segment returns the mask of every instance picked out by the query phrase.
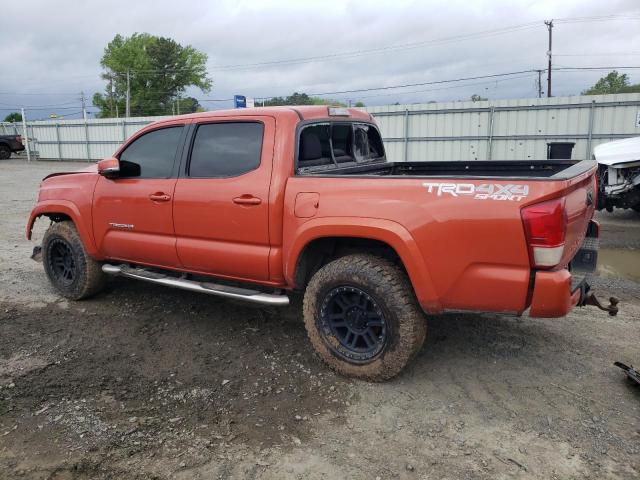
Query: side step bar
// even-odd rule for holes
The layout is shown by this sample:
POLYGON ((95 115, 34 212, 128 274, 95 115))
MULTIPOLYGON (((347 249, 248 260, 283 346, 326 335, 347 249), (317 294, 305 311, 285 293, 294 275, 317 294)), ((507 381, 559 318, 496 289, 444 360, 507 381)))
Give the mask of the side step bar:
POLYGON ((110 275, 127 277, 167 286, 193 291, 265 305, 280 306, 285 306, 289 304, 289 299, 287 295, 270 294, 259 291, 224 285, 207 282, 201 282, 174 277, 160 273, 147 270, 140 268, 133 268, 123 265, 119 265, 103 264, 102 271, 110 275))

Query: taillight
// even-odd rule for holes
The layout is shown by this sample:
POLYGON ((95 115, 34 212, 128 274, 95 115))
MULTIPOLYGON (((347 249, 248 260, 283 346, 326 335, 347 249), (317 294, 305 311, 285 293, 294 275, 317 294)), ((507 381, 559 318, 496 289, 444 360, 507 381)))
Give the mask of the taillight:
POLYGON ((567 218, 564 198, 560 198, 543 202, 526 207, 521 210, 522 219, 529 249, 530 260, 533 267, 545 269, 551 268, 559 264, 563 256, 567 226, 567 218))
POLYGON ((19 134, 17 137, 16 135, 16 141, 20 143, 22 143, 22 138, 19 134))

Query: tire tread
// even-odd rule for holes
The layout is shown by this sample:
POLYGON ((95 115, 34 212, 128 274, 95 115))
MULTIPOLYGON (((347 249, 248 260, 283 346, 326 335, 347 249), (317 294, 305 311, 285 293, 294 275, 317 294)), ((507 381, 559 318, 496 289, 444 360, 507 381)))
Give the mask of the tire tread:
POLYGON ((396 376, 420 350, 426 337, 426 321, 423 313, 417 302, 410 282, 403 270, 386 259, 369 254, 357 254, 341 257, 327 264, 315 273, 305 291, 303 307, 305 326, 311 342, 320 356, 331 368, 344 375, 374 381, 382 381, 396 376), (342 278, 354 278, 356 285, 360 282, 384 302, 388 311, 397 318, 399 327, 399 337, 393 349, 383 352, 380 357, 367 364, 354 364, 336 356, 328 349, 317 328, 315 315, 320 294, 324 286, 342 278))

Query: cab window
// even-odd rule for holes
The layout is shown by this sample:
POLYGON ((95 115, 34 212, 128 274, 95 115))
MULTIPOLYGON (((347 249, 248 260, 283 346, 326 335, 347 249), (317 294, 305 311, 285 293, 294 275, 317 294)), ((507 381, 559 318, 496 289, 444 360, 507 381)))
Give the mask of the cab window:
POLYGON ((120 155, 120 177, 153 178, 167 178, 171 177, 183 127, 179 126, 155 130, 141 136, 132 142, 120 155))
POLYGON ((213 178, 238 176, 258 168, 260 162, 263 139, 264 125, 259 122, 221 122, 199 125, 196 132, 191 153, 188 173, 190 177, 203 178, 213 178))

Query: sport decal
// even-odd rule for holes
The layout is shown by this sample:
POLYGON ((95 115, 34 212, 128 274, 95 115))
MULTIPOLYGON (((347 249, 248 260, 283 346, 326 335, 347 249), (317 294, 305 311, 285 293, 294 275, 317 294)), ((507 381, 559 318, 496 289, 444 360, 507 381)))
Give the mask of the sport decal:
POLYGON ((422 184, 427 190, 428 193, 434 193, 438 196, 450 195, 454 197, 463 196, 470 196, 475 199, 480 200, 513 201, 520 201, 526 198, 529 192, 529 185, 509 184, 498 184, 492 183, 476 185, 468 183, 450 183, 426 182, 422 184))

